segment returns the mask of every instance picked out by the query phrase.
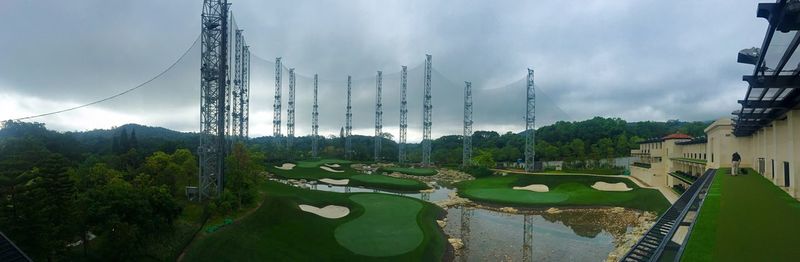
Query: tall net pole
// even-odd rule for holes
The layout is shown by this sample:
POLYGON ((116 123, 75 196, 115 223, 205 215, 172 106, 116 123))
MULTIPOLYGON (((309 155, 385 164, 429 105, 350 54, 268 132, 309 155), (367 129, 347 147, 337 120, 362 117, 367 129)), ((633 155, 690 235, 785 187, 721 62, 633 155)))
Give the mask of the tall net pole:
POLYGON ((225 124, 228 59, 228 5, 227 0, 204 0, 201 20, 201 136, 199 150, 199 200, 219 196, 223 188, 223 162, 225 155, 225 124))
POLYGON ((275 74, 274 72, 275 80, 275 88, 273 114, 273 136, 277 145, 280 145, 281 129, 281 110, 282 78, 281 80, 282 73, 282 69, 281 58, 277 56, 275 63, 275 74))
POLYGON ((352 127, 352 123, 351 88, 352 80, 351 76, 348 76, 347 83, 346 112, 345 135, 345 155, 346 159, 350 159, 352 156, 352 143, 351 139, 352 127))
POLYGON ((312 120, 312 158, 318 158, 318 127, 319 129, 318 120, 319 113, 318 110, 318 75, 315 73, 313 83, 313 97, 312 120))
POLYGON ((402 164, 406 162, 406 149, 407 121, 407 112, 408 114, 406 95, 407 97, 407 66, 402 66, 401 73, 401 91, 400 114, 399 134, 398 151, 398 162, 402 164))
POLYGON ((535 99, 534 76, 534 69, 528 69, 527 79, 526 120, 526 127, 525 134, 526 132, 525 155, 525 170, 528 172, 533 172, 535 167, 535 118, 535 99))
POLYGON ((472 116, 472 99, 471 82, 465 82, 464 97, 464 111, 463 144, 463 155, 462 166, 467 167, 471 165, 472 151, 472 123, 473 125, 472 116))
POLYGON ((235 139, 241 139, 242 117, 243 102, 242 98, 243 92, 243 79, 242 81, 243 73, 243 39, 242 30, 235 30, 234 65, 234 73, 231 103, 231 113, 230 117, 232 122, 230 135, 235 139))
POLYGON ((244 44, 243 49, 242 82, 243 80, 242 89, 241 101, 242 105, 241 126, 240 131, 241 137, 245 139, 249 137, 249 103, 250 85, 249 87, 250 79, 250 57, 249 46, 245 45, 244 44))
POLYGON ((374 147, 374 161, 379 162, 381 158, 380 155, 381 150, 382 122, 382 92, 382 71, 377 71, 376 82, 376 99, 375 124, 374 147))
POLYGON ((289 71, 289 93, 287 113, 287 149, 291 149, 294 137, 295 123, 295 71, 293 67, 289 71))
POLYGON ((431 87, 432 56, 426 54, 424 84, 423 120, 423 129, 422 152, 422 166, 431 166, 431 138, 432 116, 431 87))

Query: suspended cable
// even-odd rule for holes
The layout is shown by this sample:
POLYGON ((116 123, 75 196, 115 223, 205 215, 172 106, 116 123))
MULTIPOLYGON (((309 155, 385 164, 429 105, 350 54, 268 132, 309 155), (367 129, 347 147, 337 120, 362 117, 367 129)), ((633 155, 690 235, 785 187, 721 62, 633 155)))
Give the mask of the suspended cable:
POLYGON ((198 36, 193 43, 176 61, 163 71, 146 81, 138 85, 124 91, 108 97, 85 104, 61 110, 36 115, 28 116, 14 119, 12 120, 17 121, 35 118, 52 115, 70 111, 86 107, 107 101, 126 94, 140 88, 149 83, 160 77, 164 74, 169 71, 179 63, 192 49, 196 44, 200 38, 200 36, 198 36))

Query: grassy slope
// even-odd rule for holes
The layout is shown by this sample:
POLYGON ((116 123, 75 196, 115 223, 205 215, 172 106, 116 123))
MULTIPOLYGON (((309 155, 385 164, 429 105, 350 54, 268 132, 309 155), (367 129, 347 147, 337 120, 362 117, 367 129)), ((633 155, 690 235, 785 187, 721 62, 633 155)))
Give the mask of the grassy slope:
MULTIPOLYGON (((424 235, 423 243, 410 252, 395 256, 380 258, 358 255, 339 245, 334 234, 336 228, 365 214, 365 208, 349 198, 355 195, 373 195, 362 193, 348 194, 308 190, 293 187, 274 182, 268 182, 263 186, 268 193, 262 206, 251 215, 232 225, 212 234, 202 233, 186 253, 185 261, 318 261, 321 257, 327 260, 350 261, 377 260, 425 260, 438 261, 443 256, 445 241, 435 222, 435 218, 442 210, 434 205, 413 199, 423 205, 421 212, 416 217, 416 224, 421 228, 424 235), (307 204, 322 206, 330 204, 347 206, 352 210, 349 216, 339 219, 327 219, 299 210, 297 204, 307 204)), ((370 231, 362 231, 362 237, 370 238, 370 231)), ((388 197, 406 200, 411 199, 397 196, 388 197)))
POLYGON ((417 225, 417 215, 423 206, 421 202, 406 198, 399 198, 384 194, 355 194, 349 198, 365 208, 365 213, 358 217, 336 228, 335 235, 338 243, 357 254, 371 256, 384 256, 399 255, 413 250, 421 244, 423 239, 423 233, 417 225), (363 237, 368 233, 373 237, 363 237))
POLYGON ((402 173, 407 175, 422 176, 432 176, 437 174, 439 172, 435 169, 429 168, 414 168, 392 167, 387 167, 385 168, 381 168, 380 170, 382 171, 391 173, 392 172, 397 172, 402 173))
POLYGON ((616 206, 632 208, 660 213, 664 211, 669 207, 669 203, 657 190, 641 188, 634 183, 624 178, 588 176, 572 175, 519 175, 514 174, 501 177, 491 177, 461 182, 457 184, 459 195, 478 201, 521 206, 538 207, 563 206, 616 206), (609 192, 596 190, 590 187, 597 181, 613 183, 623 182, 634 190, 622 192, 609 192), (549 187, 551 191, 542 193, 522 190, 514 190, 513 186, 526 186, 532 184, 543 184, 549 187))
POLYGON ((797 261, 800 251, 796 246, 800 239, 800 203, 753 170, 748 170, 748 175, 734 177, 728 176, 730 169, 720 169, 715 178, 709 196, 704 203, 682 258, 686 261, 797 261))
POLYGON ((268 166, 268 171, 272 173, 285 178, 315 180, 324 178, 339 179, 350 179, 350 186, 361 186, 379 189, 407 191, 417 191, 429 188, 425 183, 411 179, 397 178, 380 175, 369 175, 363 174, 349 167, 344 161, 336 160, 321 160, 312 162, 304 161, 300 161, 296 167, 291 170, 284 170, 276 168, 273 166, 268 166), (332 169, 345 171, 343 172, 332 172, 321 169, 319 166, 325 163, 341 163, 342 167, 332 169))

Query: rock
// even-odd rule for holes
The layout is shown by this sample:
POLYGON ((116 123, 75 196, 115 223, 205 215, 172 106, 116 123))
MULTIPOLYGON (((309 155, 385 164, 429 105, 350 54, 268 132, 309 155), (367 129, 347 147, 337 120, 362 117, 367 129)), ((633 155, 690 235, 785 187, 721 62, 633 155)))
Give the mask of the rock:
POLYGON ((518 210, 512 207, 503 207, 499 209, 501 212, 512 213, 517 213, 518 211, 518 210))
POLYGON ((460 250, 464 245, 462 240, 458 238, 449 238, 448 241, 453 247, 456 250, 460 250))
POLYGON ((548 209, 545 212, 549 214, 557 214, 563 212, 557 208, 552 207, 548 209))
POLYGON ((436 220, 437 224, 442 228, 444 228, 446 225, 446 221, 440 220, 436 220))

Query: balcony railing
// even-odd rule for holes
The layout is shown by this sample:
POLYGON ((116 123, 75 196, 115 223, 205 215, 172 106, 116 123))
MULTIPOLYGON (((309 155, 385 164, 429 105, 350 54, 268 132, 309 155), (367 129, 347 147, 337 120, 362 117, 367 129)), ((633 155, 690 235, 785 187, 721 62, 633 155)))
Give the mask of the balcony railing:
POLYGON ((649 163, 639 162, 635 162, 634 161, 633 166, 635 166, 643 168, 649 168, 647 169, 651 168, 651 164, 649 163))

